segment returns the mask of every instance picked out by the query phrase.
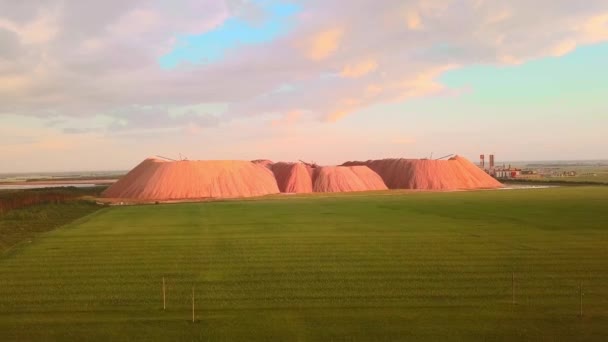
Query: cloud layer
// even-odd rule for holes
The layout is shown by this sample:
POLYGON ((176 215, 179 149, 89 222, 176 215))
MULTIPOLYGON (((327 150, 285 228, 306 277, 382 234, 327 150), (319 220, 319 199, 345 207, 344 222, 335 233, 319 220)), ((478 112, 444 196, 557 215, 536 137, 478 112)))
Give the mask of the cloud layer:
MULTIPOLYGON (((292 1, 250 0, 121 1, 115 0, 88 2, 73 0, 41 1, 18 1, 0 0, 0 117, 28 117, 46 122, 46 130, 58 129, 65 135, 56 139, 72 141, 71 135, 96 134, 143 136, 146 131, 165 131, 196 134, 206 127, 229 125, 246 128, 250 119, 266 123, 272 129, 280 129, 307 122, 334 122, 372 106, 417 98, 453 94, 437 80, 447 70, 481 64, 512 65, 536 58, 566 55, 578 46, 608 41, 608 2, 601 0, 574 1, 566 0, 509 1, 487 0, 296 0, 292 1), (213 47, 214 59, 204 58, 206 44, 217 35, 231 39, 213 47), (274 10, 288 5, 291 11, 278 15, 274 10), (276 33, 277 22, 284 31, 276 33), (234 32, 217 32, 236 27, 234 32), (163 64, 169 55, 172 63, 163 64)), ((408 137, 398 137, 394 143, 407 145, 415 140, 408 137)))

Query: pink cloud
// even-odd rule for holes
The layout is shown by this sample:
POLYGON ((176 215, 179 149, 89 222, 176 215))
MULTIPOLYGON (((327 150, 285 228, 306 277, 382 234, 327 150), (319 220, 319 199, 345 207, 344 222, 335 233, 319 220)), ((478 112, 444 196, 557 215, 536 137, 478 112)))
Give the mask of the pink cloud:
POLYGON ((407 10, 405 13, 405 18, 407 27, 411 30, 418 30, 422 29, 423 25, 421 17, 418 11, 414 10, 407 10))
POLYGON ((283 118, 272 120, 271 122, 272 126, 278 127, 279 126, 293 125, 294 124, 299 120, 301 119, 304 113, 302 111, 298 110, 293 110, 288 112, 282 117, 283 118))
POLYGON ((603 41, 608 40, 608 12, 602 14, 594 16, 588 19, 584 22, 582 31, 585 38, 586 42, 591 43, 599 42, 603 41))
POLYGON ((352 78, 358 78, 366 75, 374 71, 379 67, 376 61, 372 59, 367 59, 369 60, 364 60, 356 63, 348 64, 344 67, 341 73, 341 77, 352 78))
POLYGON ((319 61, 327 58, 336 52, 339 46, 344 33, 343 29, 338 27, 324 30, 313 35, 305 45, 307 50, 306 53, 309 58, 315 61, 319 61))

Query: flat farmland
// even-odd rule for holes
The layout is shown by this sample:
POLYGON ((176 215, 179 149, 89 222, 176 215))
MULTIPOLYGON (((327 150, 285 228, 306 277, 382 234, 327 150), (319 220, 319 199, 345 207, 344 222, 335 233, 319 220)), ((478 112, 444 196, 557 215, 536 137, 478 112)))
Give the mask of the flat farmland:
POLYGON ((206 340, 275 341, 311 340, 336 341, 450 340, 602 340, 608 339, 608 187, 566 187, 562 188, 439 193, 393 192, 332 196, 286 196, 259 200, 107 207, 54 231, 43 233, 0 256, 0 339, 5 340, 206 340), (166 284, 166 310, 163 310, 162 278, 166 284), (194 290, 194 322, 192 322, 192 294, 194 290))

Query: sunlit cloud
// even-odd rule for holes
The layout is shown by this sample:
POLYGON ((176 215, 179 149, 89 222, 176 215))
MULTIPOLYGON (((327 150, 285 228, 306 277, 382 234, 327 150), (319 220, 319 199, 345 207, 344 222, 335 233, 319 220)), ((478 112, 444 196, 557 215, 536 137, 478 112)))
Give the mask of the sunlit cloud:
POLYGON ((341 73, 341 77, 352 78, 358 78, 366 75, 376 70, 378 66, 376 61, 370 59, 355 63, 346 65, 343 69, 341 73))
POLYGON ((278 127, 281 126, 287 126, 292 125, 296 123, 302 118, 304 113, 302 111, 298 110, 292 110, 288 112, 282 117, 283 118, 272 120, 271 122, 272 126, 278 127))
POLYGON ((405 18, 407 27, 411 30, 418 30, 422 28, 423 24, 422 25, 422 20, 419 13, 415 10, 407 10, 405 14, 405 18))
POLYGON ((22 43, 27 45, 34 44, 42 44, 50 42, 59 33, 59 28, 56 17, 50 13, 45 15, 40 15, 24 23, 18 23, 2 18, 0 13, 0 29, 6 29, 16 33, 21 39, 22 43))
POLYGON ((608 12, 603 14, 594 16, 588 19, 583 25, 583 31, 586 37, 588 42, 597 42, 604 41, 608 39, 608 12))
POLYGON ((575 41, 571 40, 566 40, 556 44, 552 49, 551 54, 554 56, 559 57, 567 54, 571 52, 575 49, 577 45, 575 41))
POLYGON ((333 28, 328 30, 322 31, 314 35, 310 40, 307 53, 310 59, 317 61, 325 59, 332 55, 338 48, 344 32, 343 28, 333 28))

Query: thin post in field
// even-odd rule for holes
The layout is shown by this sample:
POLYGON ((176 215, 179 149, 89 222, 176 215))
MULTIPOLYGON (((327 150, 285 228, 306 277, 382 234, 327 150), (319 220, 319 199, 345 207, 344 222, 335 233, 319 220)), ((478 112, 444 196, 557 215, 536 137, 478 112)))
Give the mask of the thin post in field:
POLYGON ((514 271, 512 274, 512 303, 514 306, 515 302, 515 288, 514 271))
POLYGON ((195 304, 194 289, 194 285, 192 288, 192 321, 194 324, 195 320, 195 304))
POLYGON ((165 281, 165 277, 163 277, 162 280, 162 285, 163 303, 163 310, 166 310, 166 290, 165 281))
POLYGON ((583 317, 583 288, 582 281, 579 285, 580 304, 580 317, 583 317))

